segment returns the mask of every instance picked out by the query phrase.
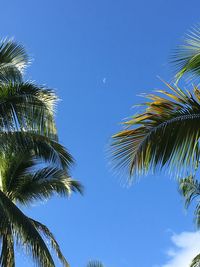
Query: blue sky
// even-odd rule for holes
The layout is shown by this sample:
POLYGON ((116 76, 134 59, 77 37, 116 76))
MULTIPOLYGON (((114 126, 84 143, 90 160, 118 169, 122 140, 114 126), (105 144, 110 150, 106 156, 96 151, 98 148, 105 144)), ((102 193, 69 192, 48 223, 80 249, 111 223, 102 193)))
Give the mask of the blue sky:
MULTIPOLYGON (((177 191, 176 182, 163 174, 147 176, 128 189, 121 184, 118 176, 112 173, 106 154, 111 135, 121 129, 120 121, 138 111, 131 106, 144 100, 137 95, 146 92, 151 92, 155 89, 165 87, 156 76, 160 76, 167 81, 171 80, 173 72, 168 62, 171 53, 188 29, 200 21, 199 1, 163 0, 141 1, 127 0, 60 0, 8 1, 1 2, 0 37, 10 36, 24 44, 33 59, 32 64, 26 74, 28 78, 55 89, 62 100, 59 103, 57 111, 57 123, 61 142, 68 148, 77 161, 72 171, 73 176, 82 182, 85 188, 85 196, 74 195, 68 200, 55 197, 47 203, 38 203, 25 211, 31 216, 47 225, 54 233, 72 267, 85 267, 89 259, 99 259, 108 267, 180 267, 180 263, 176 263, 176 256, 180 252, 187 256, 194 249, 184 245, 192 238, 195 228, 191 211, 186 214, 182 200, 177 191)), ((17 253, 18 266, 33 266, 19 249, 17 253)), ((194 237, 199 241, 199 236, 194 237)))

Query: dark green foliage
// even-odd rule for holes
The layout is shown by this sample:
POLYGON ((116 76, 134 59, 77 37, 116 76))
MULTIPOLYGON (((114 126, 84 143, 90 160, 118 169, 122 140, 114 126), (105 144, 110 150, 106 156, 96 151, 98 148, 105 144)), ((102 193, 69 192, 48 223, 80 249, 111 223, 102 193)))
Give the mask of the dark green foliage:
POLYGON ((4 40, 0 46, 0 241, 1 245, 0 264, 3 267, 15 267, 14 250, 14 244, 19 245, 24 248, 27 253, 31 255, 37 266, 46 267, 56 267, 48 247, 45 241, 49 240, 51 245, 57 256, 65 267, 69 266, 59 247, 53 235, 47 227, 41 223, 28 217, 18 208, 16 204, 27 205, 34 201, 47 199, 55 194, 60 196, 67 197, 73 192, 78 192, 82 193, 82 185, 70 177, 70 168, 73 163, 73 159, 69 152, 58 142, 57 131, 54 118, 55 114, 55 105, 57 101, 57 97, 53 90, 28 82, 23 82, 23 72, 29 62, 29 59, 23 46, 19 45, 11 40, 4 40))

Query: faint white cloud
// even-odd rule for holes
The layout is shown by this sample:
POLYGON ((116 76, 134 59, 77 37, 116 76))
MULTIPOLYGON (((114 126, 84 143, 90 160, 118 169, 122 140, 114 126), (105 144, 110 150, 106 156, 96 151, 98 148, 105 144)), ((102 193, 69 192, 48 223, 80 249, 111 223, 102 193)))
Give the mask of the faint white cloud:
POLYGON ((157 266, 160 267, 188 267, 195 256, 200 253, 200 232, 183 232, 179 234, 173 234, 171 238, 173 245, 168 249, 167 254, 169 258, 167 262, 163 265, 157 266))

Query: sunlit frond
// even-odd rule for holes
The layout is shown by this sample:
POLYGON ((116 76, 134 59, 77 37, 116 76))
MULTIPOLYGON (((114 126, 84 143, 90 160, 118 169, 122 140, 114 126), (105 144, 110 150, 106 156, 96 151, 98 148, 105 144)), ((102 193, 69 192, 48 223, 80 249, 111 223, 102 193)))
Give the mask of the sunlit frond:
POLYGON ((112 151, 112 158, 116 163, 116 167, 129 170, 130 177, 135 174, 141 174, 146 173, 150 168, 154 171, 156 167, 161 169, 165 166, 167 167, 169 172, 176 171, 177 173, 182 172, 187 169, 193 169, 197 158, 199 154, 199 145, 198 143, 200 135, 200 90, 194 86, 193 95, 189 91, 184 91, 177 87, 173 87, 167 83, 168 88, 172 91, 170 93, 159 89, 158 93, 162 94, 165 96, 153 95, 147 95, 147 98, 151 100, 143 104, 146 107, 145 112, 134 116, 128 121, 124 123, 126 128, 113 136, 112 151))
POLYGON ((29 59, 25 49, 23 46, 15 42, 14 40, 10 39, 2 39, 0 45, 0 82, 7 82, 11 81, 14 82, 18 82, 22 80, 22 77, 23 71, 29 63, 29 59))
POLYGON ((0 209, 6 216, 12 227, 14 234, 15 235, 17 239, 17 243, 23 246, 28 253, 32 255, 33 259, 37 262, 39 266, 44 267, 55 267, 53 260, 47 247, 44 241, 32 223, 19 209, 0 189, 0 209))
POLYGON ((198 27, 194 27, 191 31, 189 31, 184 40, 184 43, 177 48, 174 54, 172 59, 172 63, 174 64, 177 71, 176 78, 177 82, 183 75, 188 74, 188 79, 194 79, 200 76, 200 26, 196 26, 198 27))
POLYGON ((57 168, 47 167, 39 170, 32 174, 31 172, 26 175, 17 177, 16 175, 14 180, 13 178, 13 183, 8 192, 10 198, 23 204, 27 204, 31 203, 35 200, 42 200, 50 198, 51 196, 55 194, 66 197, 70 196, 72 192, 77 192, 82 193, 82 187, 80 183, 70 178, 65 171, 57 168))
POLYGON ((57 133, 54 120, 54 113, 57 97, 53 91, 49 89, 39 86, 29 82, 14 83, 0 84, 0 120, 1 132, 3 129, 10 130, 16 129, 31 130, 36 131, 41 134, 45 135, 57 140, 57 133))
POLYGON ((41 158, 45 161, 50 162, 67 170, 73 163, 73 159, 69 152, 59 143, 47 137, 33 132, 28 132, 18 131, 16 132, 0 132, 0 155, 3 151, 5 158, 7 154, 10 158, 14 152, 14 156, 18 153, 23 153, 29 151, 33 153, 36 157, 41 158))

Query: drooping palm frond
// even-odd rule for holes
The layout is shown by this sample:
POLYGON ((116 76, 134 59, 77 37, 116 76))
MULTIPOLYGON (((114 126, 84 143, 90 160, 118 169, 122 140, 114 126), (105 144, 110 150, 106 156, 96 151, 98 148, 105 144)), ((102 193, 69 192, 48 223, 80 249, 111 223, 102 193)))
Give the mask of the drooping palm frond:
POLYGON ((189 176, 183 179, 180 179, 179 184, 179 189, 182 195, 184 196, 185 202, 186 207, 188 207, 194 199, 198 199, 195 212, 195 221, 198 228, 200 228, 200 182, 192 176, 189 176))
POLYGON ((0 265, 3 267, 13 267, 15 266, 14 249, 14 242, 11 228, 8 222, 5 228, 4 227, 4 232, 5 233, 1 234, 1 243, 2 243, 0 259, 0 265))
POLYGON ((79 182, 72 179, 67 175, 65 170, 61 170, 57 168, 47 167, 37 171, 34 173, 28 173, 23 176, 19 176, 15 175, 15 177, 10 185, 9 189, 7 192, 9 196, 12 200, 17 201, 24 205, 31 203, 35 200, 42 200, 50 198, 52 195, 56 194, 60 196, 68 197, 72 192, 77 192, 82 193, 82 187, 79 182))
POLYGON ((0 132, 0 156, 5 158, 15 156, 19 153, 24 153, 29 151, 38 158, 42 158, 45 161, 50 162, 67 170, 73 163, 73 159, 69 152, 59 143, 45 136, 32 132, 14 131, 16 132, 0 132))
POLYGON ((104 265, 99 261, 90 261, 87 265, 87 267, 104 267, 104 265))
POLYGON ((29 58, 24 47, 11 39, 3 39, 5 40, 1 40, 0 49, 0 82, 7 82, 11 81, 14 82, 18 81, 17 82, 22 80, 22 74, 24 69, 25 69, 29 62, 29 58))
POLYGON ((29 218, 25 216, 13 202, 0 190, 0 210, 4 215, 9 222, 13 230, 13 232, 17 239, 17 243, 21 244, 25 248, 26 252, 27 252, 32 255, 33 259, 37 262, 39 266, 44 267, 55 267, 55 265, 52 258, 50 253, 44 241, 33 224, 29 219, 29 218))
POLYGON ((199 155, 199 146, 198 142, 200 135, 200 90, 194 86, 193 95, 187 91, 185 92, 179 88, 167 84, 168 88, 173 92, 168 92, 161 90, 157 91, 165 96, 149 95, 146 97, 152 101, 143 104, 146 108, 143 113, 133 116, 129 121, 125 122, 126 129, 118 133, 113 136, 112 151, 112 158, 116 163, 116 167, 120 168, 124 168, 129 171, 130 177, 135 174, 141 174, 146 173, 150 168, 154 171, 156 167, 161 168, 167 166, 170 172, 174 167, 177 173, 181 171, 184 172, 184 168, 189 167, 193 168, 199 155))
POLYGON ((14 83, 0 84, 0 125, 2 129, 10 130, 17 129, 24 129, 22 130, 30 129, 44 135, 49 136, 57 141, 57 134, 54 119, 54 113, 57 97, 53 91, 49 89, 39 86, 29 82, 22 82, 20 83, 14 83))
POLYGON ((198 254, 192 261, 191 265, 189 266, 192 267, 200 267, 200 254, 198 254))
POLYGON ((175 52, 173 56, 172 63, 174 64, 177 71, 176 78, 177 82, 183 75, 188 74, 188 78, 192 80, 200 76, 200 27, 198 26, 196 27, 195 27, 187 34, 185 39, 184 40, 184 44, 179 46, 175 52))
POLYGON ((29 218, 35 227, 37 229, 49 240, 52 248, 56 253, 58 257, 65 267, 69 267, 69 264, 62 253, 58 244, 55 238, 51 232, 46 226, 39 222, 30 218, 29 218))

